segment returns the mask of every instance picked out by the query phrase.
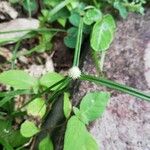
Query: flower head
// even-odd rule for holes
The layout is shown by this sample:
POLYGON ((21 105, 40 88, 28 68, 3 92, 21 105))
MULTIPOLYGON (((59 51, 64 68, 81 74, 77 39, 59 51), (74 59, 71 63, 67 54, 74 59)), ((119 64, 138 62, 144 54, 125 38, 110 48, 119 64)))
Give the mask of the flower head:
POLYGON ((70 68, 68 73, 69 77, 71 77, 73 80, 78 79, 81 75, 81 73, 80 69, 76 66, 72 66, 74 67, 70 68))

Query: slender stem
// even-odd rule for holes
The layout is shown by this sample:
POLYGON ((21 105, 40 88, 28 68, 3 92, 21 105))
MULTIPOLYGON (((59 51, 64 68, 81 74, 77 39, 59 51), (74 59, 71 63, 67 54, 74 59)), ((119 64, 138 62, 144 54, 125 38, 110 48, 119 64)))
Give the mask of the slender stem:
POLYGON ((82 40, 83 26, 83 19, 81 16, 78 30, 77 41, 75 51, 74 57, 73 66, 79 66, 79 62, 81 49, 82 40))
POLYGON ((64 7, 72 1, 73 0, 65 0, 63 1, 59 4, 54 7, 49 13, 49 17, 50 17, 54 15, 64 7))
POLYGON ((30 0, 27 0, 27 4, 29 16, 30 19, 31 17, 31 4, 30 0))
POLYGON ((82 80, 86 80, 102 85, 107 87, 113 89, 129 94, 138 98, 143 99, 147 101, 150 101, 150 95, 148 94, 143 93, 143 92, 138 90, 131 87, 128 87, 128 86, 117 83, 110 80, 109 80, 102 78, 98 77, 100 78, 94 76, 82 74, 80 78, 82 80))

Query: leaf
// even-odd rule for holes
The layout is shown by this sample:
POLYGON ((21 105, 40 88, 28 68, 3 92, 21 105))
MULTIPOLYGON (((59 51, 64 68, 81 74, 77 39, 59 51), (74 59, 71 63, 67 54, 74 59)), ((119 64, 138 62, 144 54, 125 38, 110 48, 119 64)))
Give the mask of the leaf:
POLYGON ((83 115, 84 113, 84 117, 85 115, 88 121, 89 122, 90 122, 98 118, 99 117, 101 117, 103 113, 106 108, 108 101, 110 97, 110 94, 105 92, 92 92, 94 93, 89 93, 84 96, 80 104, 80 110, 83 115))
POLYGON ((118 8, 119 13, 121 16, 121 17, 125 19, 127 17, 128 13, 126 8, 121 2, 117 1, 115 3, 114 1, 114 6, 117 10, 118 8))
POLYGON ((36 1, 34 0, 24 0, 23 3, 23 7, 26 11, 30 11, 28 10, 32 11, 36 10, 38 6, 37 5, 36 1))
POLYGON ((70 23, 75 26, 78 27, 79 25, 80 20, 80 16, 79 13, 75 12, 72 12, 70 17, 69 18, 70 23))
POLYGON ((54 150, 53 144, 48 134, 43 140, 42 138, 42 140, 39 144, 39 150, 48 150, 46 149, 50 150, 54 150))
POLYGON ((83 113, 76 107, 73 107, 73 111, 76 116, 85 124, 89 124, 87 123, 89 122, 87 116, 83 113))
POLYGON ((92 50, 99 51, 104 51, 108 49, 113 39, 113 35, 116 27, 115 24, 115 22, 112 16, 110 15, 105 15, 102 20, 97 21, 94 26, 93 29, 92 33, 91 40, 90 39, 91 47, 94 49, 92 50))
POLYGON ((23 71, 19 70, 8 70, 10 71, 6 71, 0 74, 0 83, 14 87, 16 89, 31 89, 37 87, 38 87, 38 83, 37 79, 36 79, 33 77, 32 77, 27 73, 23 71))
MULTIPOLYGON (((47 88, 62 80, 63 79, 65 78, 61 75, 55 72, 51 72, 49 73, 48 73, 42 76, 40 80, 40 84, 43 86, 47 87, 47 88)), ((51 89, 53 91, 57 89, 58 88, 60 84, 51 89)))
POLYGON ((102 18, 102 13, 100 12, 101 11, 95 8, 91 8, 93 9, 88 9, 83 18, 83 20, 85 24, 90 25, 95 22, 99 20, 99 22, 102 18))
POLYGON ((45 101, 41 98, 37 98, 35 99, 29 103, 26 107, 27 113, 29 115, 36 116, 34 117, 39 116, 41 118, 45 115, 46 111, 46 106, 45 101))
POLYGON ((94 142, 94 140, 90 135, 87 130, 84 124, 75 116, 74 116, 70 118, 68 122, 66 131, 65 135, 64 146, 64 150, 98 150, 98 147, 96 142, 94 142))
POLYGON ((76 27, 71 27, 69 30, 68 28, 67 35, 64 39, 64 42, 67 47, 71 48, 75 48, 77 40, 77 36, 78 30, 76 27))
POLYGON ((21 128, 20 131, 23 136, 29 138, 27 137, 31 137, 36 134, 40 131, 39 128, 37 128, 35 124, 32 122, 27 120, 21 124, 21 128))
POLYGON ((29 139, 24 137, 20 134, 19 130, 16 130, 12 129, 11 122, 8 120, 0 120, 0 142, 1 144, 4 144, 5 141, 5 143, 11 145, 13 147, 18 147, 26 143, 26 141, 27 143, 29 139), (1 143, 2 140, 3 142, 4 143, 1 143))
POLYGON ((64 114, 66 118, 69 118, 72 108, 72 106, 69 98, 69 94, 65 92, 64 95, 64 101, 63 108, 64 114))

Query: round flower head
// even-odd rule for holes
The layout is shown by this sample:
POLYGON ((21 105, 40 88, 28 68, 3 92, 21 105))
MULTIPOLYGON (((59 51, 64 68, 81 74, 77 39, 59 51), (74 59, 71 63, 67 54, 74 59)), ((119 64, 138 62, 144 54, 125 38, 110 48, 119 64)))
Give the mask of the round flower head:
POLYGON ((74 67, 70 68, 68 73, 69 77, 71 77, 73 80, 78 79, 81 75, 81 73, 80 69, 76 66, 72 66, 74 67))

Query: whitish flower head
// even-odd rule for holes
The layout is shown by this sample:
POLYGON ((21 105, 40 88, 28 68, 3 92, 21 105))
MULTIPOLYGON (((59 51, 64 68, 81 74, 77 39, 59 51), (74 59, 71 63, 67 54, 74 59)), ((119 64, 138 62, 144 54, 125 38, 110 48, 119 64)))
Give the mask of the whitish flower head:
POLYGON ((79 78, 81 76, 81 72, 79 68, 77 66, 73 66, 75 67, 70 68, 68 73, 69 77, 70 77, 74 80, 79 78))

